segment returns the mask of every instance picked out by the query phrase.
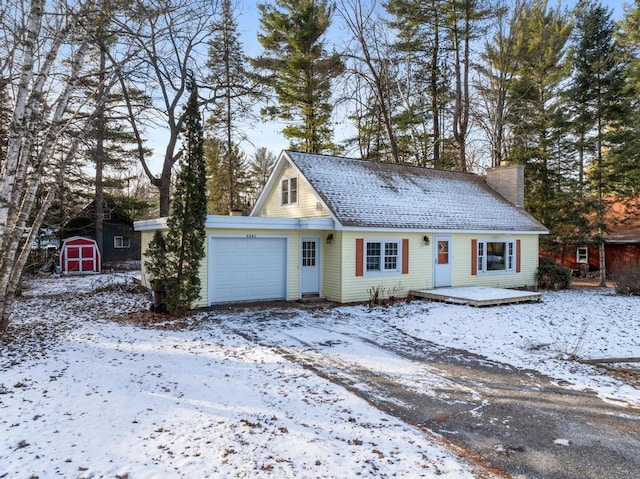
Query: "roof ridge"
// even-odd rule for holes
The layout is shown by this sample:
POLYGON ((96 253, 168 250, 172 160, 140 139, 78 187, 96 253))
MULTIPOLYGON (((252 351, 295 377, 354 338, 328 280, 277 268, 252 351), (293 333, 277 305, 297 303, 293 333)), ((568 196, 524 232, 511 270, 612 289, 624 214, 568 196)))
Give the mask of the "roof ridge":
POLYGON ((288 149, 290 150, 284 150, 289 156, 292 159, 290 154, 309 156, 318 156, 330 159, 339 159, 357 162, 367 164, 381 165, 392 168, 401 168, 414 169, 422 171, 431 171, 465 175, 475 177, 480 177, 480 175, 476 173, 468 171, 461 171, 427 166, 423 166, 406 163, 396 163, 385 161, 381 161, 370 159, 357 158, 339 155, 335 155, 322 153, 314 153, 288 149))

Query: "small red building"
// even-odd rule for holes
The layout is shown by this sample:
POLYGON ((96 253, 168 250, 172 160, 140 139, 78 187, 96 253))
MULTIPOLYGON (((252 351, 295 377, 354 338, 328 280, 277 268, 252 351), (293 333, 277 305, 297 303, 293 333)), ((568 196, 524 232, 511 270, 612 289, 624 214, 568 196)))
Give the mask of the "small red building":
MULTIPOLYGON (((617 265, 637 264, 640 259, 640 199, 632 202, 611 201, 607 206, 607 219, 609 232, 603 235, 605 252, 606 276, 615 276, 617 265)), ((557 251, 541 251, 541 256, 555 258, 558 263, 571 268, 576 275, 584 275, 589 272, 600 271, 599 244, 575 243, 565 243, 560 245, 557 251)))
POLYGON ((62 274, 84 274, 99 273, 101 268, 100 253, 96 242, 92 239, 78 236, 74 236, 64 240, 60 252, 60 266, 62 274))

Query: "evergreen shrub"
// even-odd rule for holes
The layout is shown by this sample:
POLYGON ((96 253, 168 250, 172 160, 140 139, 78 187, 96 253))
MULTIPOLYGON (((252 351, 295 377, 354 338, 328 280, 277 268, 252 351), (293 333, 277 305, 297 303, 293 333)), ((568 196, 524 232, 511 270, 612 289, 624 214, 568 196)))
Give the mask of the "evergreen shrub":
POLYGON ((554 290, 569 289, 571 281, 572 272, 570 268, 558 264, 555 259, 552 258, 540 257, 537 273, 537 278, 538 288, 546 290, 554 290))

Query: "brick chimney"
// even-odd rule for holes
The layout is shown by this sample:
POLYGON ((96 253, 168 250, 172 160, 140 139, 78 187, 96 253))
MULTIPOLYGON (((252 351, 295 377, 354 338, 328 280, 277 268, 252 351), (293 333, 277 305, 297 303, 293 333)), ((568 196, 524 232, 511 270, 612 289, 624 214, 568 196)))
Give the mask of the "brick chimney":
POLYGON ((524 165, 516 164, 512 165, 507 162, 502 162, 500 166, 488 169, 486 173, 486 181, 488 185, 516 206, 522 208, 524 204, 524 165))

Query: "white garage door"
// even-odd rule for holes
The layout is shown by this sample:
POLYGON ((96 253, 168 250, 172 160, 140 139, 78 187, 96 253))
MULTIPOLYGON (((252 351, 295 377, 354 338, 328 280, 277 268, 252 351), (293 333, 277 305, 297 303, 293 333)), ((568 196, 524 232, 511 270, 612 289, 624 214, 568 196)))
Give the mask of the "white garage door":
POLYGON ((286 299, 286 257, 287 242, 285 238, 249 238, 227 237, 211 237, 209 241, 209 303, 231 302, 253 300, 286 299))

